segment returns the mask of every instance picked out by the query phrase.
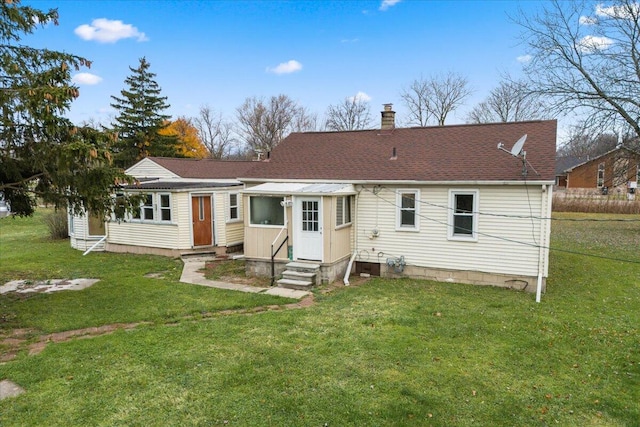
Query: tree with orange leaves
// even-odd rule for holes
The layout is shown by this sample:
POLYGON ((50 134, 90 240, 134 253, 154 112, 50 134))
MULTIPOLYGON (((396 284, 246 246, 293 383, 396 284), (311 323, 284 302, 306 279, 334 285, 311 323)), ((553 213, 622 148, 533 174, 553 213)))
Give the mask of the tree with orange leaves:
POLYGON ((163 129, 159 131, 159 135, 170 136, 175 136, 178 140, 178 151, 180 155, 190 158, 197 158, 199 159, 208 157, 209 153, 205 146, 202 143, 198 135, 198 131, 189 118, 184 117, 180 117, 172 122, 166 122, 163 129))

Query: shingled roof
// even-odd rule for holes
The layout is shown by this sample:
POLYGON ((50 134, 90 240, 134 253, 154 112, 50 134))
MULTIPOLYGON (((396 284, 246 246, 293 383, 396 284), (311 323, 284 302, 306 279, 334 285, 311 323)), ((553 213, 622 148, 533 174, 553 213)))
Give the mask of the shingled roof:
POLYGON ((513 181, 524 180, 522 173, 522 161, 496 148, 501 141, 507 150, 524 134, 528 135, 524 148, 527 160, 533 167, 528 167, 527 181, 555 181, 556 125, 556 120, 488 124, 477 124, 361 131, 293 133, 283 140, 270 154, 269 159, 258 163, 239 177, 247 181, 270 180, 288 180, 385 181, 390 180, 431 182, 460 181, 513 181))
POLYGON ((249 170, 256 163, 251 161, 231 161, 211 159, 168 158, 162 157, 149 157, 149 159, 170 171, 176 174, 182 178, 205 179, 235 179, 249 170))

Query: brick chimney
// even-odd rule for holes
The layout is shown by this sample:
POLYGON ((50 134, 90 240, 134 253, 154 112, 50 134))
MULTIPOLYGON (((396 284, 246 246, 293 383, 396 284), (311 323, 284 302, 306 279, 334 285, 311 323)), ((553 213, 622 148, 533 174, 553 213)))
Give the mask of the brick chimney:
POLYGON ((384 105, 383 103, 384 109, 381 113, 381 130, 391 130, 395 128, 395 111, 391 110, 393 104, 389 103, 384 105))

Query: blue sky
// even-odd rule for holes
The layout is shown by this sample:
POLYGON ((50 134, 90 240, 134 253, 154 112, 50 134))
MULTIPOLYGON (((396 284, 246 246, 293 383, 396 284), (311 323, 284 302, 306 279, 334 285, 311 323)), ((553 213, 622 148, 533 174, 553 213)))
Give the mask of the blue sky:
POLYGON ((510 19, 520 8, 528 12, 541 7, 538 1, 420 1, 416 0, 328 1, 96 1, 22 1, 40 9, 58 8, 60 18, 58 26, 49 25, 22 40, 25 44, 73 53, 93 61, 92 68, 80 70, 88 75, 75 76, 81 92, 68 115, 76 123, 91 119, 109 123, 111 95, 120 95, 131 67, 137 67, 139 58, 146 57, 171 107, 168 113, 174 116, 195 116, 200 106, 206 104, 232 119, 236 109, 247 97, 286 94, 323 118, 326 107, 360 93, 370 100, 372 114, 377 118, 383 103, 393 103, 401 121, 404 113, 399 91, 421 76, 454 72, 467 77, 474 94, 461 109, 447 119, 447 124, 462 123, 468 111, 495 87, 502 73, 520 74, 526 47, 519 43, 520 28, 510 19))

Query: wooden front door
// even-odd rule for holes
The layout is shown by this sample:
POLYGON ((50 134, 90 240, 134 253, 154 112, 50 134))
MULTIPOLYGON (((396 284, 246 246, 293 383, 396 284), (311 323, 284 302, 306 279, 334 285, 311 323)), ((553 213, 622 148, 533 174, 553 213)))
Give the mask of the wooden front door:
POLYGON ((211 196, 192 196, 192 215, 193 245, 196 246, 211 246, 213 243, 213 224, 212 217, 211 196))

